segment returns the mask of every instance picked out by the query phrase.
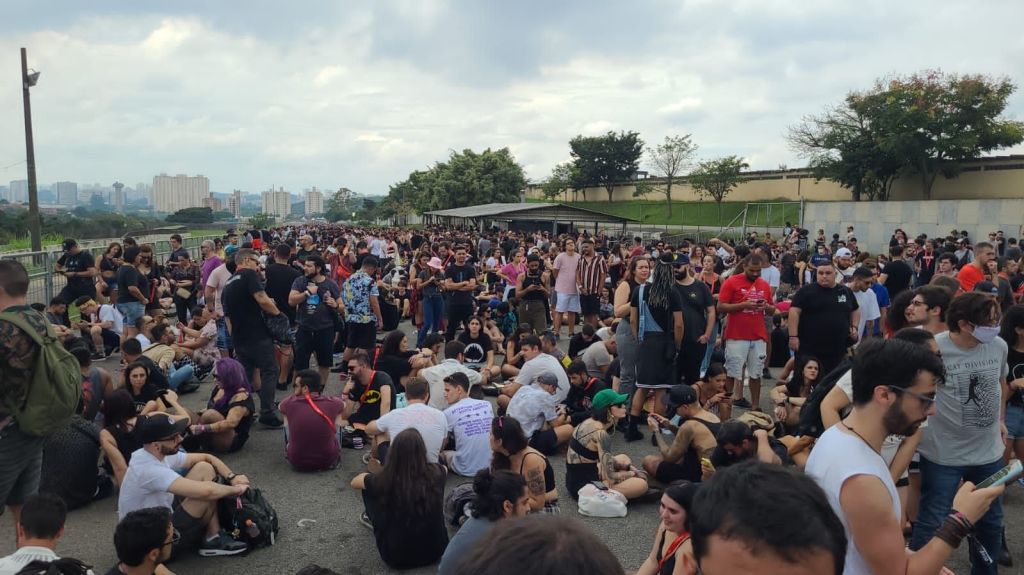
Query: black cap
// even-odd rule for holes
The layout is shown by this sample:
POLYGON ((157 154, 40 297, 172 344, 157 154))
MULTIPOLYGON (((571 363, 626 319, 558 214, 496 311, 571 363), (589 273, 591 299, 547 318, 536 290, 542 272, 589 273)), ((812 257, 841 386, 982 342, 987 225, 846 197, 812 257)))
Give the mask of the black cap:
POLYGON ((977 292, 988 294, 998 295, 999 291, 998 287, 992 282, 987 280, 983 280, 976 283, 972 291, 977 292))
POLYGON ((72 238, 66 238, 62 243, 62 247, 64 251, 68 251, 78 245, 76 240, 72 238))
POLYGON ((144 416, 138 416, 134 431, 138 440, 143 444, 169 439, 184 432, 189 427, 189 419, 186 418, 175 421, 171 416, 164 414, 144 416))
POLYGON ((698 395, 692 386, 684 384, 673 385, 665 399, 665 402, 673 412, 679 406, 692 404, 698 402, 698 395))

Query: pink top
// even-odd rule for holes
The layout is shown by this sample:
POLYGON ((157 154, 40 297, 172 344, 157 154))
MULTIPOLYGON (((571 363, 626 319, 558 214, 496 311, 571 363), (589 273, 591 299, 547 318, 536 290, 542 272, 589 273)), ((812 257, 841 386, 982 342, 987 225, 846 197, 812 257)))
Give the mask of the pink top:
POLYGON ((576 279, 576 275, 580 260, 580 253, 574 253, 570 257, 565 251, 557 255, 554 261, 554 267, 558 272, 554 287, 556 292, 566 294, 578 294, 576 279))
POLYGON ((514 263, 508 263, 500 269, 500 272, 509 278, 510 283, 514 285, 517 281, 518 276, 525 271, 525 264, 520 264, 519 268, 514 263))

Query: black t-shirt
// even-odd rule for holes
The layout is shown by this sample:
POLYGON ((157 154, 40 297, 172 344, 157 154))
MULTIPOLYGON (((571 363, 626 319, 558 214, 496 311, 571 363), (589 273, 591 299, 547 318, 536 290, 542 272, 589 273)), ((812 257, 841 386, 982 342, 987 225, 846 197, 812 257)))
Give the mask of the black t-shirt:
POLYGON ((576 359, 579 354, 583 352, 593 343, 599 339, 595 336, 588 341, 584 337, 581 331, 580 333, 573 335, 570 339, 567 354, 571 359, 576 359))
POLYGON ((377 358, 375 368, 389 376, 398 393, 404 392, 404 388, 401 384, 401 378, 410 375, 412 371, 412 366, 409 359, 420 352, 411 350, 396 355, 382 355, 377 358))
POLYGON ((303 248, 296 251, 295 257, 297 261, 303 262, 307 259, 312 256, 321 256, 320 252, 314 248, 314 249, 307 250, 303 248))
POLYGON ((783 368, 790 358, 790 351, 788 344, 789 333, 787 327, 780 326, 772 330, 770 335, 772 347, 771 355, 769 359, 769 367, 783 368))
MULTIPOLYGON (((668 292, 668 307, 652 307, 648 306, 649 312, 662 331, 670 335, 673 333, 673 312, 682 311, 683 307, 682 297, 677 290, 672 290, 668 292)), ((635 289, 631 296, 631 307, 638 307, 638 318, 642 315, 639 311, 640 307, 640 302, 639 297, 642 289, 645 302, 649 302, 651 286, 648 284, 635 289)), ((647 326, 647 331, 653 331, 651 326, 647 326)))
POLYGON ((296 308, 288 305, 288 296, 293 284, 294 280, 302 275, 300 271, 288 265, 274 262, 267 266, 265 292, 273 299, 279 310, 285 313, 291 323, 295 324, 296 314, 296 308))
POLYGON ((586 376, 586 380, 582 386, 571 385, 564 402, 570 415, 570 419, 573 426, 577 426, 590 416, 593 397, 599 392, 609 387, 607 383, 603 381, 599 378, 586 376))
POLYGON ((790 252, 787 252, 782 255, 780 259, 780 282, 789 284, 795 287, 799 282, 795 265, 796 261, 796 256, 790 252))
POLYGON ((118 287, 118 303, 137 303, 141 301, 129 290, 129 286, 136 286, 142 295, 148 298, 150 292, 150 288, 149 280, 133 266, 129 265, 123 265, 118 268, 116 275, 118 287))
MULTIPOLYGON (((310 330, 324 330, 334 326, 336 314, 335 310, 329 307, 326 302, 326 294, 330 293, 332 298, 340 302, 341 290, 334 280, 327 278, 325 280, 317 284, 317 293, 313 296, 308 296, 305 302, 300 303, 297 307, 296 314, 300 327, 310 330)), ((293 291, 303 292, 307 290, 310 281, 306 276, 295 277, 291 287, 293 291)))
POLYGON ((75 509, 88 504, 96 493, 99 450, 99 427, 93 423, 75 415, 68 426, 46 438, 43 447, 43 454, 39 486, 42 491, 56 494, 62 498, 70 509, 75 509))
POLYGON ((522 285, 524 290, 523 294, 517 296, 521 298, 519 299, 528 300, 534 300, 543 301, 546 297, 542 291, 536 290, 530 292, 526 292, 525 289, 532 285, 545 286, 543 275, 540 271, 536 275, 532 275, 527 271, 522 276, 522 285))
MULTIPOLYGON (((720 445, 718 445, 710 458, 713 466, 718 469, 727 467, 745 460, 745 458, 737 458, 730 454, 720 445)), ((788 448, 782 443, 774 437, 768 437, 769 444, 773 452, 778 455, 783 465, 793 465, 793 462, 788 452, 788 448)))
POLYGON ((918 263, 919 269, 917 280, 917 285, 928 285, 936 269, 939 253, 934 250, 930 255, 923 251, 916 255, 915 259, 918 263))
POLYGON ((391 567, 397 569, 407 569, 435 564, 440 558, 448 543, 448 533, 445 525, 443 507, 445 481, 446 475, 441 465, 431 464, 429 476, 422 479, 429 484, 426 512, 425 516, 415 516, 410 509, 399 508, 388 504, 394 501, 392 494, 380 492, 379 477, 369 473, 364 480, 363 500, 372 523, 376 544, 382 560, 391 567))
MULTIPOLYGON (((147 381, 141 388, 139 393, 135 394, 131 385, 127 385, 126 388, 130 395, 131 395, 136 406, 136 411, 140 413, 148 402, 156 400, 160 389, 150 381, 147 381)), ((150 373, 150 379, 152 379, 152 370, 150 373)))
POLYGON ((257 293, 265 291, 258 272, 250 269, 241 269, 227 280, 222 293, 223 308, 231 324, 231 334, 236 348, 240 344, 257 343, 269 337, 263 319, 262 310, 254 297, 257 293))
POLYGON ((825 288, 816 283, 804 285, 792 298, 792 306, 801 309, 798 331, 801 352, 817 351, 823 355, 832 355, 840 353, 848 347, 849 330, 851 323, 851 312, 858 309, 856 297, 848 287, 838 284, 832 288, 825 288))
MULTIPOLYGON (((66 272, 83 272, 95 266, 95 261, 91 253, 85 250, 81 250, 76 254, 65 253, 58 259, 57 264, 63 267, 66 272)), ((79 286, 91 286, 94 278, 77 276, 67 279, 68 285, 79 286)))
MULTIPOLYGON (((1007 357, 1008 369, 1007 382, 1024 377, 1024 353, 1017 351, 1011 346, 1008 350, 1007 357)), ((1018 390, 1012 390, 1008 400, 1009 404, 1020 407, 1024 407, 1024 391, 1018 390)))
POLYGON ((706 319, 706 308, 715 305, 712 295, 706 284, 701 281, 695 281, 691 284, 686 286, 676 283, 676 289, 682 299, 684 327, 683 342, 695 343, 704 333, 707 326, 706 319))
POLYGON ((472 338, 468 331, 463 331, 458 338, 459 341, 465 344, 464 362, 469 365, 482 365, 486 362, 487 356, 487 352, 493 350, 493 344, 489 335, 481 331, 476 338, 472 338))
POLYGON ((890 298, 894 298, 901 292, 909 288, 911 283, 913 272, 910 266, 904 260, 896 260, 888 263, 884 268, 883 273, 887 275, 885 286, 889 292, 890 298))
POLYGON ((101 272, 108 272, 106 271, 114 272, 116 279, 116 273, 120 266, 111 258, 105 257, 101 259, 99 268, 101 272))
MULTIPOLYGON (((467 264, 460 265, 453 263, 447 267, 445 274, 447 279, 449 279, 453 282, 457 283, 469 280, 476 277, 476 272, 475 268, 467 264)), ((450 292, 450 303, 471 304, 473 300, 473 291, 467 291, 458 290, 450 292)))
POLYGON ((392 388, 392 396, 391 409, 395 408, 394 395, 394 387, 391 377, 383 371, 374 371, 368 388, 359 382, 355 383, 352 390, 349 394, 349 400, 359 402, 359 408, 350 418, 350 423, 367 423, 379 419, 381 415, 381 391, 386 387, 392 388))

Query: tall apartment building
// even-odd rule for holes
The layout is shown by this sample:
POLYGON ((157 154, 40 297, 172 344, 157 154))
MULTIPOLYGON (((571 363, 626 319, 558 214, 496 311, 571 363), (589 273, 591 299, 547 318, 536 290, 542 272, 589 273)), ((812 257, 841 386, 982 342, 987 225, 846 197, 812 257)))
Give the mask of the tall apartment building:
POLYGON ((125 199, 124 184, 118 181, 112 184, 113 191, 111 195, 111 202, 116 212, 123 213, 124 209, 125 199))
POLYGON ((242 198, 241 194, 242 194, 241 190, 234 190, 231 196, 227 197, 227 210, 231 212, 235 218, 240 218, 241 214, 242 198))
POLYGON ((7 199, 12 203, 28 203, 28 180, 16 180, 10 182, 7 199))
POLYGON ((324 197, 322 192, 315 187, 310 190, 305 190, 305 204, 304 215, 321 214, 324 212, 324 197))
POLYGON ((221 200, 218 199, 211 196, 203 199, 203 206, 210 208, 212 212, 216 212, 224 210, 224 205, 221 200))
POLYGON ((57 198, 57 204, 65 206, 74 206, 78 200, 78 186, 76 182, 65 181, 57 182, 52 185, 52 191, 57 198))
POLYGON ((289 216, 291 209, 291 193, 284 191, 283 187, 275 191, 272 187, 270 190, 262 192, 262 212, 274 216, 279 223, 285 221, 289 216))
POLYGON ((190 176, 182 174, 171 176, 161 174, 154 177, 151 191, 150 204, 155 211, 169 214, 185 208, 194 207, 204 207, 204 199, 210 197, 208 178, 202 175, 190 176))

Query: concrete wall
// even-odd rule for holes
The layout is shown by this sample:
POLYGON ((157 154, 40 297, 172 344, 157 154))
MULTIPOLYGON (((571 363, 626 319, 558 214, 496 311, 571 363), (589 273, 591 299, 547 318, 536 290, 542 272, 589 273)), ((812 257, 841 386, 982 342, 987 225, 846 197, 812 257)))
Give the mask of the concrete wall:
POLYGON ((980 200, 967 199, 963 200, 940 200, 865 202, 842 201, 838 202, 806 202, 804 210, 804 226, 814 234, 819 229, 824 229, 828 238, 835 232, 844 237, 848 225, 854 225, 859 247, 875 253, 888 249, 888 242, 895 228, 902 228, 910 238, 922 232, 930 237, 945 236, 952 230, 967 230, 972 241, 986 238, 988 232, 1002 229, 1007 237, 1021 238, 1024 213, 1024 199, 992 199, 980 200))

